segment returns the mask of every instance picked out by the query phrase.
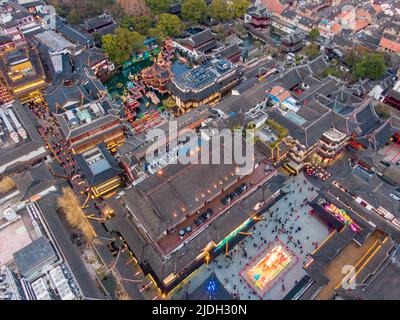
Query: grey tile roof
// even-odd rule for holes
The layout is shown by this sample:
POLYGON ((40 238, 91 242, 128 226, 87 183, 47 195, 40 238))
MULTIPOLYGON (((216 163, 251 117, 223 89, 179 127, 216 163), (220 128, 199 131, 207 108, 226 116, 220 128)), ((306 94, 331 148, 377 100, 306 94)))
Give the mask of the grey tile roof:
POLYGON ((290 89, 302 82, 302 77, 297 70, 298 69, 292 69, 279 76, 275 81, 277 84, 281 84, 285 89, 290 89))
POLYGON ((259 18, 266 18, 271 16, 270 12, 265 7, 261 6, 252 6, 247 9, 247 13, 252 16, 259 18))
MULTIPOLYGON (((153 275, 162 281, 172 272, 176 273, 182 270, 193 262, 198 253, 199 248, 204 248, 204 246, 212 240, 217 243, 231 232, 233 227, 239 225, 250 216, 248 211, 243 212, 243 207, 251 207, 262 199, 268 198, 272 193, 266 188, 260 188, 251 195, 243 200, 241 204, 234 205, 229 211, 215 219, 212 224, 192 240, 184 245, 177 251, 170 254, 166 259, 157 252, 154 246, 145 239, 137 228, 128 218, 120 217, 118 222, 116 219, 117 228, 125 239, 136 257, 142 263, 148 263, 153 271, 153 275)), ((267 207, 277 200, 275 199, 268 202, 267 207)), ((117 212, 116 216, 120 215, 117 212)))
POLYGON ((114 24, 112 17, 106 14, 103 14, 96 17, 88 19, 85 22, 85 27, 89 30, 100 28, 104 25, 109 24, 114 24))
POLYGON ((67 39, 72 42, 81 46, 86 47, 87 45, 91 46, 93 45, 93 41, 91 38, 75 29, 65 23, 59 19, 58 18, 56 25, 56 31, 60 33, 67 39))
POLYGON ((197 47, 204 44, 204 43, 215 40, 215 37, 209 28, 205 30, 192 36, 187 39, 184 40, 184 42, 189 44, 193 47, 197 47))
POLYGON ((298 21, 298 23, 303 25, 309 28, 311 28, 314 24, 312 19, 302 16, 298 21))
POLYGON ((46 237, 42 236, 25 247, 14 253, 14 258, 19 272, 23 277, 27 277, 31 276, 35 269, 42 267, 46 264, 56 261, 58 258, 54 249, 46 237))
POLYGON ((241 50, 237 44, 233 44, 226 47, 217 53, 217 54, 222 56, 223 58, 227 59, 233 56, 241 53, 241 50))
POLYGON ((279 123, 283 126, 288 129, 289 135, 296 139, 304 146, 309 147, 316 143, 322 135, 323 132, 332 127, 332 122, 331 113, 329 109, 324 107, 317 103, 314 102, 308 106, 304 106, 300 108, 300 116, 307 118, 305 124, 301 126, 293 122, 288 118, 284 116, 277 110, 273 110, 269 113, 271 118, 279 123))
POLYGON ((376 150, 384 146, 398 129, 393 128, 390 120, 388 120, 380 127, 374 132, 373 141, 376 150))
POLYGON ((283 10, 281 14, 282 16, 287 18, 290 19, 294 19, 297 15, 296 11, 292 10, 288 8, 284 10, 283 10))
POLYGON ((395 258, 396 254, 399 250, 397 244, 397 250, 393 253, 391 257, 387 258, 383 265, 373 272, 360 287, 355 290, 355 296, 361 299, 366 300, 400 300, 400 267, 395 258))
POLYGON ((41 163, 33 167, 14 177, 14 180, 21 195, 21 200, 26 200, 31 197, 36 195, 42 191, 54 185, 55 180, 45 162, 41 162, 41 163))
POLYGON ((247 80, 253 85, 245 90, 239 90, 243 92, 238 96, 232 95, 227 97, 220 102, 217 106, 217 108, 225 112, 235 112, 243 115, 252 108, 263 101, 267 99, 266 93, 267 87, 266 83, 259 82, 256 78, 255 81, 251 80, 247 80))
MULTIPOLYGON (((0 167, 14 160, 19 159, 25 156, 34 151, 38 150, 42 147, 44 147, 44 143, 36 128, 36 121, 33 117, 18 100, 13 103, 13 107, 16 113, 16 115, 20 120, 23 126, 27 132, 29 137, 27 142, 19 146, 14 147, 6 152, 0 152, 0 167)), ((47 154, 47 150, 43 148, 43 152, 38 154, 36 160, 42 158, 47 154)))
POLYGON ((123 170, 115 159, 109 152, 106 148, 105 144, 101 142, 98 147, 110 166, 109 168, 97 174, 94 174, 88 165, 82 154, 76 155, 75 158, 78 165, 81 168, 86 180, 88 181, 89 186, 95 186, 104 182, 108 181, 108 180, 117 176, 122 173, 123 170))
POLYGON ((76 79, 73 84, 67 86, 63 84, 54 84, 48 87, 44 95, 46 100, 48 103, 51 110, 55 111, 57 107, 62 107, 69 102, 86 103, 97 100, 105 94, 106 90, 104 86, 100 80, 95 77, 91 69, 84 68, 79 75, 79 79, 76 79))

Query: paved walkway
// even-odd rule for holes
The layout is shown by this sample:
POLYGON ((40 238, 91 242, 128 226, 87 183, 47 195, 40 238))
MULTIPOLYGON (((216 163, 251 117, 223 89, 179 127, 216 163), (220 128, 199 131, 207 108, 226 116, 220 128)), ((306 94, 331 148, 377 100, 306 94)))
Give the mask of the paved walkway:
MULTIPOLYGON (((92 225, 105 220, 105 218, 101 211, 108 207, 103 197, 91 199, 91 193, 87 182, 85 178, 73 157, 74 154, 68 144, 59 131, 56 120, 49 110, 46 104, 30 104, 30 108, 38 120, 40 126, 39 130, 44 140, 48 145, 52 153, 63 169, 71 185, 74 192, 78 199, 79 203, 84 204, 83 210, 86 216, 92 216, 88 220, 92 225)), ((143 296, 151 296, 151 298, 158 298, 154 284, 150 281, 148 277, 143 278, 140 268, 129 263, 130 268, 116 266, 119 276, 121 270, 128 271, 129 274, 124 274, 124 280, 132 275, 143 279, 132 284, 133 289, 135 296, 129 297, 133 299, 143 296)), ((118 280, 124 281, 122 277, 118 280)), ((128 264, 127 260, 124 264, 128 264)), ((116 265, 118 261, 116 258, 116 265)))
POLYGON ((303 263, 307 261, 307 255, 315 249, 329 234, 327 227, 314 217, 309 215, 310 207, 302 204, 305 199, 309 201, 317 196, 317 192, 312 190, 313 186, 301 175, 288 179, 287 186, 292 192, 272 206, 269 211, 264 214, 265 220, 261 221, 250 230, 252 234, 231 249, 228 256, 222 254, 207 266, 202 266, 182 287, 172 294, 172 298, 184 298, 185 294, 192 291, 207 278, 210 273, 214 271, 220 280, 231 294, 238 296, 242 300, 256 300, 260 298, 247 282, 239 273, 246 265, 262 252, 260 259, 269 244, 278 239, 292 251, 297 258, 297 263, 282 272, 282 276, 275 285, 265 293, 262 299, 281 300, 306 273, 303 268, 303 263))

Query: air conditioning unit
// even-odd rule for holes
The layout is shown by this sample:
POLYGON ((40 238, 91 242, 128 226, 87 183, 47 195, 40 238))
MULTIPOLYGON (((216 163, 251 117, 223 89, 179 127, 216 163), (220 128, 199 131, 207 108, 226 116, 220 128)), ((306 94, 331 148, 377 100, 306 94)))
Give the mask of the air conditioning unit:
POLYGON ((17 214, 14 208, 10 207, 8 208, 7 208, 3 211, 3 215, 6 220, 9 221, 15 220, 17 218, 17 214))

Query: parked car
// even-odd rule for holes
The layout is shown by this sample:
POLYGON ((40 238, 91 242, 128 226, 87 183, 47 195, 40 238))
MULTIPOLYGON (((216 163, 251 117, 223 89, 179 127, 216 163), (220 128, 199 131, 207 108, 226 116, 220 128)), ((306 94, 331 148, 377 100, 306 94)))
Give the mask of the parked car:
POLYGON ((205 221, 208 219, 208 218, 206 213, 202 213, 200 216, 204 222, 205 221))
POLYGON ((226 197, 225 197, 221 199, 222 204, 226 205, 230 203, 230 198, 226 197))
POLYGON ((236 197, 240 195, 241 193, 241 191, 237 189, 233 192, 233 196, 236 197))

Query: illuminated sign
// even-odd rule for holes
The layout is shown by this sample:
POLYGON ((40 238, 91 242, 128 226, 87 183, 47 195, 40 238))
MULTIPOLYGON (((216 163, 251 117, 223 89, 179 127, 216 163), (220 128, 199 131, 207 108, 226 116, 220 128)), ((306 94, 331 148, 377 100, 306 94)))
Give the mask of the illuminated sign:
POLYGON ((246 220, 234 230, 227 236, 223 239, 220 242, 216 247, 214 250, 214 252, 216 252, 228 242, 238 235, 241 231, 247 227, 253 219, 251 218, 249 218, 246 220))
POLYGON ((335 216, 338 220, 349 226, 352 230, 352 231, 357 233, 361 231, 361 229, 343 209, 338 209, 335 205, 326 203, 324 206, 324 209, 335 216))

